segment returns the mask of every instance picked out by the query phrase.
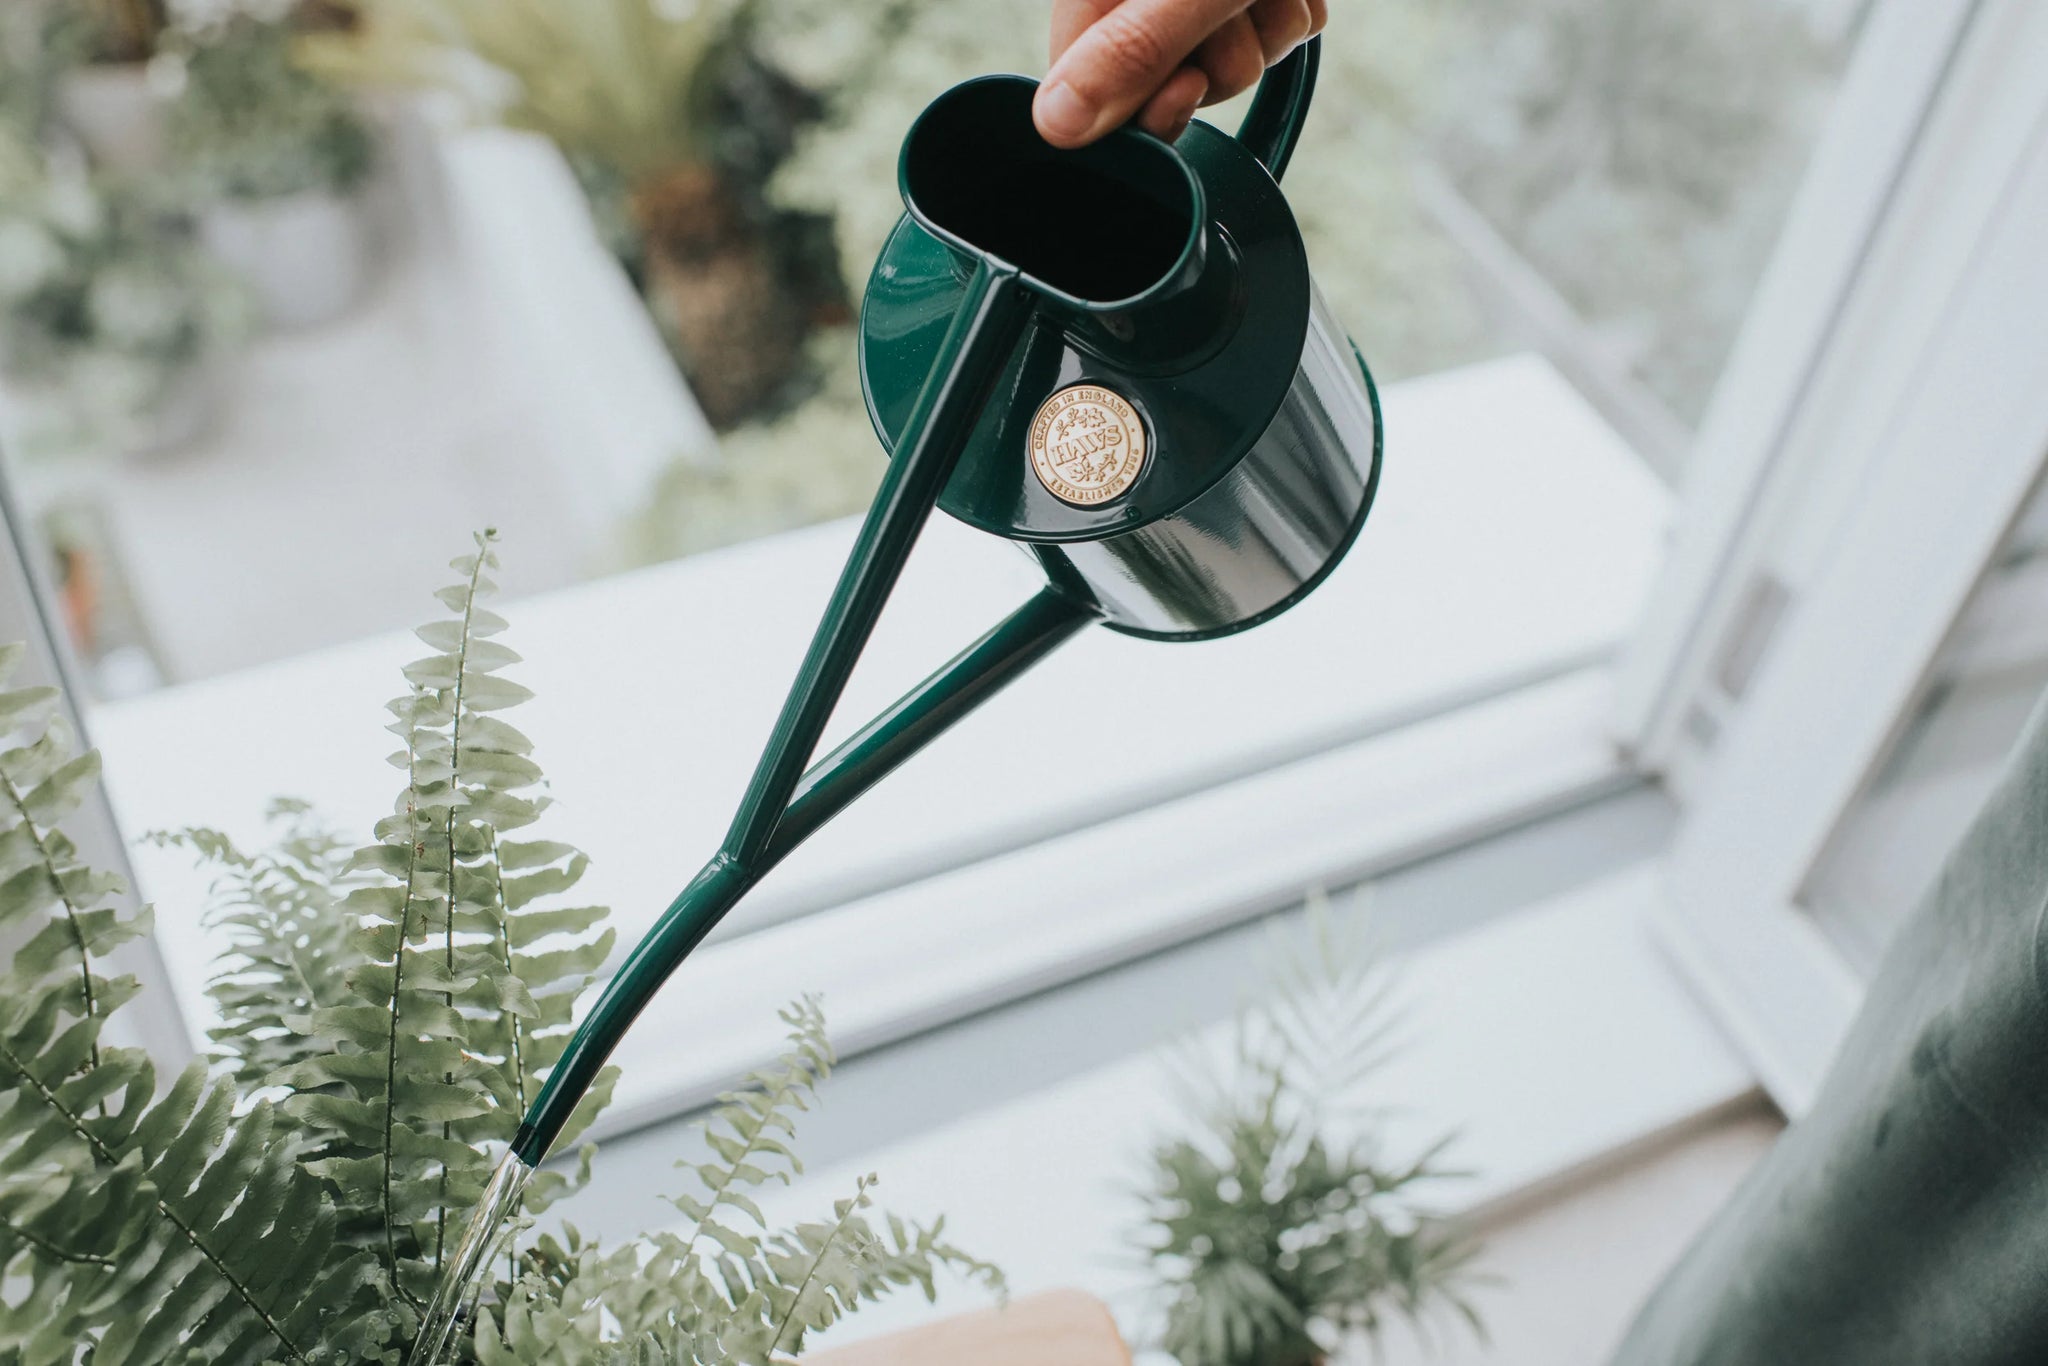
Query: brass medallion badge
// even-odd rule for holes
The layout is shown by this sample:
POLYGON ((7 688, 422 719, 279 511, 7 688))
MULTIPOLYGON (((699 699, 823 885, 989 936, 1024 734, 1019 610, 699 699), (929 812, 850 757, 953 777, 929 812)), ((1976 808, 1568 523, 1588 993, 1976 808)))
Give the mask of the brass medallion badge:
POLYGON ((1149 451, 1145 424, 1130 403, 1107 388, 1083 383, 1055 392, 1040 407, 1029 429, 1029 449, 1032 467, 1047 490, 1070 505, 1093 506, 1114 499, 1129 489, 1141 473, 1149 451))

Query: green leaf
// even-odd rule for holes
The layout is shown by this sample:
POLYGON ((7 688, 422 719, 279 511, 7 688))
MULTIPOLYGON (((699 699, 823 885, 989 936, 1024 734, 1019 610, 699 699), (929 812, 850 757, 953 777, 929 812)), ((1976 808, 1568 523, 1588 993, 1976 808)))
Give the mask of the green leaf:
MULTIPOLYGON (((470 1210, 570 1036, 576 1005, 601 974, 614 940, 604 908, 569 902, 589 862, 570 844, 519 835, 549 810, 531 741, 497 713, 527 701, 500 618, 484 608, 494 536, 458 562, 466 581, 438 596, 453 614, 418 631, 433 655, 405 667, 404 692, 387 704, 403 786, 366 841, 345 839, 302 802, 273 802, 269 839, 248 849, 206 828, 151 835, 157 845, 187 850, 211 875, 206 921, 229 947, 211 980, 213 1064, 188 1068, 159 1097, 146 1056, 101 1044, 105 1021, 140 989, 131 977, 106 975, 102 956, 148 930, 148 914, 128 911, 118 879, 87 867, 60 826, 98 779, 97 756, 77 756, 46 689, 0 695, 0 728, 11 727, 0 770, 0 924, 15 949, 0 988, 0 1366, 377 1362, 400 1366, 470 1210)), ((835 1062, 815 1001, 788 1009, 786 1055, 720 1104, 706 1128, 709 1158, 683 1170, 693 1187, 675 1200, 693 1228, 605 1250, 567 1229, 524 1236, 488 1294, 472 1347, 478 1362, 768 1366, 865 1301, 905 1286, 929 1292, 942 1265, 995 1279, 928 1229, 869 1227, 867 1183, 828 1220, 772 1231, 754 1192, 799 1173, 794 1126, 835 1062)), ((522 1215, 540 1211, 588 1178, 589 1148, 578 1164, 536 1174, 522 1215)), ((608 1105, 619 1073, 604 1068, 562 1135, 571 1143, 608 1105)), ((0 675, 20 654, 0 649, 0 675)))

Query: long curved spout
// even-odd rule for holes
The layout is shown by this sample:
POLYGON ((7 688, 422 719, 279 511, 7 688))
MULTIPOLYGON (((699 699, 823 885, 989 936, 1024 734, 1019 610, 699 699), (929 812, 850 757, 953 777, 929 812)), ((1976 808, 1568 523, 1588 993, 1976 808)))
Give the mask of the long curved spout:
POLYGON ((752 887, 800 843, 877 782, 1099 615, 1095 608, 1048 587, 833 753, 806 771, 827 722, 990 391, 1029 319, 1031 303, 1014 267, 986 258, 979 265, 871 508, 726 839, 615 974, 548 1077, 514 1140, 514 1155, 531 1167, 543 1160, 625 1032, 672 973, 752 887))

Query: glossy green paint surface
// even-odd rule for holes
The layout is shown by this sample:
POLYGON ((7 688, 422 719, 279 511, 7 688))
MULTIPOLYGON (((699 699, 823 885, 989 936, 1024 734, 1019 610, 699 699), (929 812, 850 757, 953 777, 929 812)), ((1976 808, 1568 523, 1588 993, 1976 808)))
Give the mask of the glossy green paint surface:
MULTIPOLYGON (((1147 166, 1156 158, 1172 158, 1199 187, 1184 206, 1191 217, 1184 263, 1139 296, 1099 304, 1033 280, 1036 305, 1026 335, 998 381, 998 392, 1015 396, 984 411, 939 506, 968 526, 1032 544, 1095 540, 1143 527, 1187 505, 1226 475, 1264 431, 1293 383, 1307 326, 1311 286, 1305 246, 1279 187, 1244 144, 1199 122, 1173 148, 1135 129, 1120 130, 1098 146, 1110 165, 1147 166), (1105 383, 1138 409, 1159 454, 1126 496, 1095 507, 1075 507, 1051 495, 1019 457, 1041 398, 1070 384, 1105 383)), ((902 175, 905 200, 914 206, 891 235, 869 284, 861 320, 861 364, 870 415, 886 447, 894 450, 924 378, 941 362, 941 342, 972 267, 973 255, 915 210, 921 185, 907 152, 902 175)), ((990 77, 950 94, 974 107, 932 111, 984 123, 1002 117, 1025 127, 1035 83, 1021 77, 990 77)), ((1058 211, 1087 213, 1090 206, 1061 202, 1058 211)))
POLYGON ((1236 137, 1264 166, 1276 182, 1284 176, 1304 128, 1319 71, 1321 44, 1319 39, 1300 46, 1284 63, 1277 79, 1262 81, 1236 137))
POLYGON ((1082 605, 1036 599, 807 776, 804 769, 962 447, 962 431, 985 404, 994 373, 1009 353, 1028 312, 1017 272, 993 263, 976 272, 946 342, 951 363, 934 374, 920 398, 903 452, 883 480, 731 828, 721 847, 621 966, 551 1073, 515 1139, 514 1152, 531 1166, 543 1159, 628 1027, 670 974, 761 877, 833 814, 1092 616, 1082 605))
MULTIPOLYGON (((1264 490, 1245 471, 1288 461, 1288 442, 1258 444, 1300 385, 1313 294, 1299 233, 1274 180, 1291 155, 1313 87, 1317 52, 1312 43, 1268 73, 1239 141, 1199 125, 1176 147, 1127 129, 1080 153, 1057 153, 1026 134, 1032 82, 1006 76, 967 83, 937 100, 906 139, 903 178, 908 215, 878 264, 863 315, 863 363, 872 411, 893 458, 724 842, 613 976, 530 1109, 513 1149, 530 1166, 543 1160, 618 1042, 662 984, 760 878, 850 802, 1085 626, 1111 616, 1069 553, 1164 527, 1178 535, 1173 554, 1208 537, 1228 552, 1234 499, 1301 494, 1324 474, 1320 467, 1288 471, 1293 486, 1264 490), (1036 545, 1051 580, 1036 596, 821 762, 809 761, 923 526, 936 505, 1006 538, 1036 545), (1127 397, 1175 459, 1154 461, 1128 494, 1099 509, 1073 509, 1030 480, 1016 443, 1046 387, 1099 378, 1127 397), (1036 217, 1021 217, 984 195, 1029 184, 1036 217), (1012 131, 1004 156, 979 157, 975 141, 1005 122, 1012 131)), ((1326 576, 1363 524, 1380 465, 1376 399, 1371 399, 1371 437, 1351 489, 1332 503, 1345 517, 1281 603, 1229 625, 1238 630, 1296 601, 1326 576)))

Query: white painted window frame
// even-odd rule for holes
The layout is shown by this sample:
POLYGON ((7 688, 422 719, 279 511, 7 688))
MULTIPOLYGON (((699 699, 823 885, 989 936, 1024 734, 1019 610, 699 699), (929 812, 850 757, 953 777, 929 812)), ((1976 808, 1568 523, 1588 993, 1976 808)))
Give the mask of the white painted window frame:
MULTIPOLYGON (((24 654, 7 686, 14 689, 52 685, 64 693, 58 717, 78 735, 80 748, 91 746, 92 736, 78 707, 77 666, 64 633, 48 616, 48 605, 55 601, 12 495, 0 479, 0 642, 22 643, 24 654)), ((114 972, 134 975, 146 989, 122 1014, 109 1021, 108 1037, 126 1046, 145 1047, 168 1069, 182 1066, 195 1052, 190 1022, 173 989, 159 940, 154 935, 118 947, 110 966, 114 972)), ((64 826, 87 865, 120 874, 127 885, 115 898, 134 910, 141 898, 122 832, 103 784, 98 784, 64 826)), ((0 944, 0 952, 12 952, 12 944, 0 944)))
POLYGON ((1881 0, 1869 18, 1768 268, 1702 422, 1682 485, 1683 508, 1668 561, 1620 671, 1615 733, 1645 767, 1663 771, 1676 763, 1686 720, 1716 666, 1715 650, 1743 609, 1769 520, 1765 502, 1774 491, 1782 503, 1795 501, 1781 472, 1794 462, 1795 430, 1821 377, 1839 358, 1857 285, 1871 277, 1874 257, 1941 90, 1951 81, 1960 48, 1985 0, 1881 0))
MULTIPOLYGON (((1652 612, 1694 608, 1695 630, 1678 643, 1645 631, 1622 671, 1624 736, 1686 797, 1686 814, 1666 865, 1663 925, 1670 945, 1781 1106, 1795 1115, 1809 1104, 1862 997, 1862 982, 1802 905, 1803 890, 1836 830, 1915 711, 1943 646, 2041 476, 2048 449, 2048 252, 2048 11, 2025 0, 1987 0, 1966 14, 1909 162, 1877 216, 1870 243, 1806 366, 1811 376, 1772 425, 1780 439, 1733 449, 1751 486, 1736 499, 1734 471, 1694 462, 1716 495, 1691 521, 1652 612), (1741 621, 1762 581, 1782 599, 1774 626, 1741 621)), ((1944 7, 1912 5, 1919 21, 1944 7)), ((1873 23, 1900 23, 1896 5, 1873 23)))

